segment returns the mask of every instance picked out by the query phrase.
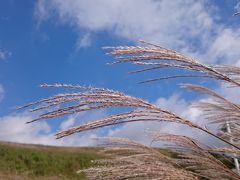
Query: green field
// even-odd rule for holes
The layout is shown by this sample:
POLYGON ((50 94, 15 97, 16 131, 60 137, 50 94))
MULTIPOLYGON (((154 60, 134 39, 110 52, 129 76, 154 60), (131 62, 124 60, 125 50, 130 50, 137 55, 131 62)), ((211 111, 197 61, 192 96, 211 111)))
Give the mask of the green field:
POLYGON ((11 143, 6 143, 0 142, 0 179, 25 179, 84 179, 84 174, 77 174, 76 171, 91 166, 91 161, 97 159, 103 158, 105 156, 100 153, 100 149, 94 148, 75 148, 55 147, 35 145, 27 145, 11 143))

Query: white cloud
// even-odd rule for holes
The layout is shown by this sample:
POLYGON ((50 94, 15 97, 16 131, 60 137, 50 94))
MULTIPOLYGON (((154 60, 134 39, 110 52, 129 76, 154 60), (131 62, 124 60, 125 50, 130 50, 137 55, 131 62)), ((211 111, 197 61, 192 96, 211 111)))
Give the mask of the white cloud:
POLYGON ((213 16, 211 13, 211 7, 205 1, 183 0, 177 0, 173 1, 165 0, 158 1, 152 0, 113 0, 115 1, 105 0, 100 1, 96 0, 91 1, 85 0, 71 0, 67 1, 61 0, 52 0, 48 1, 44 0, 39 0, 37 4, 35 13, 39 20, 49 19, 46 17, 57 16, 61 22, 73 25, 81 30, 84 29, 90 32, 104 31, 108 31, 123 38, 135 41, 135 40, 142 39, 165 44, 170 45, 175 47, 180 46, 187 46, 186 41, 192 38, 195 39, 206 39, 213 28, 213 16))
POLYGON ((0 103, 2 101, 4 97, 5 91, 2 85, 0 83, 0 103))
MULTIPOLYGON (((92 140, 93 137, 97 137, 97 131, 93 132, 87 132, 83 134, 77 134, 64 138, 58 140, 54 138, 54 133, 51 128, 50 124, 44 121, 37 122, 29 124, 26 124, 26 122, 32 119, 33 119, 33 117, 27 113, 20 113, 16 114, 11 114, 7 116, 0 117, 0 140, 15 142, 24 143, 41 144, 45 145, 64 146, 91 146, 96 144, 96 142, 92 140)), ((66 123, 65 127, 71 126, 70 125, 66 123)))
POLYGON ((76 50, 78 50, 82 48, 86 48, 90 46, 91 44, 91 37, 90 33, 86 33, 85 35, 80 37, 76 44, 76 50))
POLYGON ((240 104, 240 94, 239 87, 230 87, 226 84, 222 83, 220 87, 217 89, 216 90, 218 93, 224 97, 232 102, 240 104))
POLYGON ((60 124, 60 129, 66 129, 71 127, 76 126, 79 124, 88 122, 93 120, 100 119, 106 116, 106 112, 103 110, 94 110, 96 111, 84 112, 78 114, 72 115, 71 115, 65 120, 60 124))
POLYGON ((6 50, 0 49, 0 60, 5 60, 11 56, 11 52, 10 52, 6 50))
POLYGON ((237 13, 238 12, 240 11, 240 1, 238 1, 239 2, 235 5, 235 9, 237 13))
POLYGON ((60 125, 60 129, 63 129, 61 130, 66 129, 71 127, 76 123, 76 119, 77 120, 75 116, 71 115, 73 116, 70 116, 67 120, 63 121, 60 125))
POLYGON ((37 19, 38 25, 37 23, 38 27, 40 25, 42 21, 47 20, 49 16, 48 9, 49 11, 48 7, 50 6, 47 5, 47 1, 43 0, 38 0, 36 4, 36 8, 35 9, 34 14, 37 19))
POLYGON ((0 120, 1 124, 0 129, 0 139, 3 140, 15 141, 16 140, 20 142, 35 142, 41 140, 46 134, 50 133, 50 127, 47 123, 43 122, 41 122, 37 124, 25 124, 28 120, 32 119, 32 117, 28 115, 24 114, 14 114, 16 115, 12 115, 1 117, 0 120))
POLYGON ((172 110, 173 112, 177 113, 181 112, 181 115, 186 109, 187 106, 188 108, 188 103, 183 99, 180 98, 180 95, 176 94, 174 94, 168 98, 164 98, 162 97, 158 98, 155 104, 159 107, 166 109, 172 110))
POLYGON ((225 63, 233 65, 233 64, 240 65, 240 53, 239 49, 240 45, 240 29, 225 28, 218 32, 218 34, 210 47, 208 52, 207 54, 208 60, 207 59, 208 62, 217 63, 215 62, 221 63, 225 63))
POLYGON ((239 64, 239 44, 240 30, 232 27, 227 27, 220 21, 217 13, 222 13, 210 1, 204 0, 200 1, 190 0, 163 0, 159 1, 153 0, 101 0, 103 1, 94 0, 90 1, 86 0, 39 0, 36 6, 35 14, 39 21, 49 20, 52 17, 58 18, 59 22, 70 25, 79 31, 79 38, 76 44, 76 48, 89 47, 91 43, 90 33, 105 31, 112 33, 119 37, 134 41, 141 39, 153 42, 179 50, 187 54, 194 56, 204 62, 209 63, 214 63, 218 62, 233 64, 239 64), (88 31, 84 36, 82 30, 88 31))

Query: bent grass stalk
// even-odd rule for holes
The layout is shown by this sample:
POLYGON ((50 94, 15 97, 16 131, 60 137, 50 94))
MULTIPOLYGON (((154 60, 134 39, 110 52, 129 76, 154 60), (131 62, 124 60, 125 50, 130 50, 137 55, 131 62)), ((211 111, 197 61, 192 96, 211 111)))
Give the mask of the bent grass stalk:
POLYGON ((30 123, 44 119, 50 119, 62 116, 67 115, 93 110, 106 108, 121 107, 127 107, 138 108, 142 110, 137 110, 114 115, 98 120, 93 121, 71 128, 62 131, 56 134, 56 138, 61 138, 75 133, 114 125, 119 124, 133 122, 138 122, 142 121, 145 122, 149 121, 160 122, 164 121, 169 122, 174 122, 187 125, 192 128, 198 129, 228 144, 240 150, 240 147, 239 147, 212 133, 208 130, 196 124, 169 111, 160 108, 148 102, 138 98, 126 95, 122 93, 108 89, 89 87, 68 85, 64 84, 56 84, 48 85, 46 84, 42 87, 69 88, 75 88, 83 91, 72 93, 58 94, 58 95, 29 104, 19 108, 18 109, 35 107, 29 110, 34 112, 43 110, 48 111, 41 114, 36 118, 26 123, 30 123), (64 103, 70 103, 68 102, 75 103, 72 105, 68 105, 61 107, 64 103))
MULTIPOLYGON (((77 90, 76 92, 58 94, 52 97, 40 100, 36 102, 28 104, 17 109, 23 109, 27 108, 30 112, 40 114, 34 119, 26 123, 30 123, 45 119, 50 119, 92 110, 121 107, 128 107, 133 109, 133 110, 113 115, 76 126, 57 133, 55 137, 60 138, 76 133, 124 123, 137 122, 162 122, 162 121, 179 123, 204 132, 230 145, 236 149, 227 150, 235 153, 240 150, 239 144, 230 142, 224 137, 216 135, 207 129, 196 124, 169 111, 160 108, 155 105, 141 99, 123 94, 123 93, 107 89, 75 85, 59 84, 45 84, 40 87, 51 88, 62 88, 66 89, 77 90)), ((110 54, 116 57, 116 61, 111 64, 126 63, 131 63, 140 66, 148 66, 145 68, 130 72, 130 74, 140 73, 155 70, 160 70, 164 68, 172 68, 184 70, 183 74, 179 74, 163 77, 159 77, 139 82, 144 83, 179 78, 210 78, 222 81, 236 87, 240 87, 240 68, 227 65, 206 65, 193 58, 169 49, 143 41, 139 41, 145 46, 130 46, 108 47, 110 54), (187 69, 192 74, 184 74, 187 69)), ((238 175, 231 171, 218 161, 207 153, 193 140, 184 136, 165 134, 154 134, 154 140, 175 142, 178 146, 187 148, 190 154, 183 153, 183 160, 180 162, 192 168, 197 172, 197 176, 205 177, 210 179, 231 177, 234 179, 239 179, 238 175), (219 173, 212 174, 212 171, 217 171, 218 169, 219 173), (207 163, 206 167, 203 166, 207 163)), ((132 156, 140 163, 139 169, 136 169, 137 164, 131 156, 125 158, 127 163, 123 166, 114 166, 115 170, 110 168, 100 169, 95 168, 86 170, 92 179, 99 177, 97 173, 96 176, 91 172, 105 173, 109 172, 113 172, 107 175, 110 178, 115 177, 111 175, 119 175, 123 178, 150 177, 164 177, 168 178, 179 177, 183 178, 196 179, 194 172, 187 175, 185 171, 179 171, 165 164, 151 164, 151 168, 140 158, 151 159, 156 156, 144 154, 132 156), (125 177, 122 173, 122 170, 128 170, 125 177), (135 175, 131 174, 133 170, 137 170, 135 175)), ((215 103, 200 102, 194 106, 204 110, 206 116, 211 122, 220 124, 226 121, 231 122, 238 124, 240 116, 240 105, 231 102, 214 92, 204 87, 187 84, 183 87, 210 95, 215 99, 215 103)), ((135 143, 118 139, 116 142, 128 145, 127 148, 135 143)), ((233 130, 233 134, 225 134, 225 136, 237 138, 232 135, 240 134, 233 130)), ((116 159, 117 165, 124 159, 116 159)), ((145 149, 140 144, 136 146, 145 149)), ((161 155, 157 158, 164 159, 161 155)), ((236 126, 236 130, 240 128, 236 126)))

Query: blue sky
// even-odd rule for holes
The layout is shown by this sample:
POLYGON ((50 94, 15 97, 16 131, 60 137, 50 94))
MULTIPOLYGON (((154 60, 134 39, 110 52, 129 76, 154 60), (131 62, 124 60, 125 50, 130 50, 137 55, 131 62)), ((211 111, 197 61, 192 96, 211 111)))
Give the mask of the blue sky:
MULTIPOLYGON (((100 2, 96 0, 72 0, 68 1, 60 0, 51 0, 25 1, 9 0, 0 2, 0 120, 3 124, 2 128, 13 127, 14 123, 18 123, 18 129, 0 132, 0 140, 6 140, 22 142, 31 142, 59 145, 52 137, 54 130, 58 129, 62 122, 43 122, 27 126, 22 124, 32 116, 25 112, 16 112, 15 107, 52 95, 55 91, 39 88, 39 84, 46 83, 67 83, 85 85, 90 85, 118 90, 137 97, 143 98, 193 119, 197 117, 195 110, 189 109, 189 104, 196 99, 202 98, 193 93, 188 93, 177 86, 182 80, 165 81, 142 85, 138 85, 136 82, 160 75, 172 73, 171 71, 154 72, 127 76, 127 72, 138 68, 128 64, 118 65, 105 65, 114 59, 106 55, 103 46, 136 45, 139 38, 168 47, 185 53, 197 58, 204 63, 222 63, 240 65, 239 59, 240 55, 239 49, 240 41, 239 17, 233 17, 237 1, 233 0, 175 0, 171 1, 165 0, 160 1, 152 0, 104 0, 100 2)), ((128 137, 135 137, 142 142, 146 139, 139 136, 137 132, 141 127, 131 125, 104 132, 105 134, 121 136, 122 132, 128 137), (134 132, 131 128, 137 129, 135 134, 128 132, 134 132)), ((227 91, 221 85, 205 80, 200 80, 196 83, 203 84, 215 89, 225 95, 227 91)), ((83 119, 104 116, 107 112, 103 111, 79 116, 83 119)), ((70 122, 70 125, 74 125, 78 122, 77 117, 69 117, 62 121, 70 122)), ((80 145, 89 145, 82 143, 83 139, 77 141, 75 136, 69 145, 75 144, 80 145)), ((96 136, 98 132, 91 132, 88 136, 96 136)), ((165 127, 175 131, 178 127, 165 127)), ((187 80, 185 82, 197 82, 195 80, 187 80)), ((60 145, 65 143, 63 139, 60 145)))

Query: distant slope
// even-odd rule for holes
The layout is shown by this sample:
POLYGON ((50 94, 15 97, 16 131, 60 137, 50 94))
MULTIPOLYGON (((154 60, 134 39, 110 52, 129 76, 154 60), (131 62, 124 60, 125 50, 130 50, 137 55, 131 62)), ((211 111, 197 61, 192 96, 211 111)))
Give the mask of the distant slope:
POLYGON ((57 147, 37 145, 21 144, 5 142, 0 142, 0 179, 8 180, 9 179, 20 179, 18 180, 27 179, 84 179, 84 174, 77 174, 76 171, 91 166, 91 161, 97 159, 103 158, 105 156, 100 153, 100 149, 94 148, 81 148, 61 147, 57 147))
MULTIPOLYGON (((91 161, 103 158, 111 158, 103 153, 100 148, 87 148, 65 147, 59 147, 38 145, 13 143, 0 141, 0 180, 33 180, 37 179, 50 180, 58 180, 85 179, 83 174, 77 174, 76 171, 89 167, 93 166, 94 163, 91 163, 91 161)), ((230 168, 233 168, 233 163, 231 158, 226 157, 215 154, 213 155, 215 156, 230 168)), ((158 149, 161 153, 173 158, 175 158, 179 155, 167 149, 158 149)))

